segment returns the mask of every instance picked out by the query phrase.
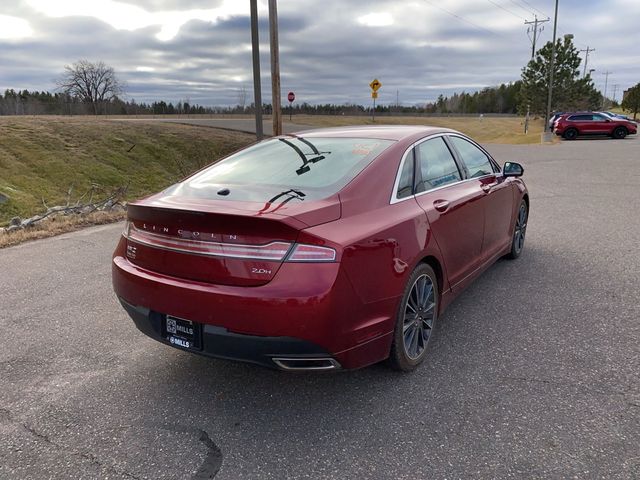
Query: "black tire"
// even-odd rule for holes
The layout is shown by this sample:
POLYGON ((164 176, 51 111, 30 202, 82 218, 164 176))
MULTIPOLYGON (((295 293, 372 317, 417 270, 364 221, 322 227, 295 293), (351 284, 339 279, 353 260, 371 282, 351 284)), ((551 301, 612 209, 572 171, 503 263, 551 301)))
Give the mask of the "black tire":
POLYGON ((389 362, 392 368, 406 372, 414 370, 425 359, 428 343, 434 330, 438 314, 439 302, 439 287, 435 273, 429 265, 420 263, 412 273, 408 281, 396 315, 396 324, 390 353, 389 362))
POLYGON ((577 138, 578 134, 578 130, 574 128, 568 128, 563 134, 563 138, 567 140, 573 140, 577 138))
POLYGON ((623 139, 628 135, 628 131, 625 127, 619 126, 614 129, 612 136, 616 139, 623 139))
POLYGON ((529 210, 526 201, 523 199, 520 204, 514 224, 514 233, 512 238, 511 251, 505 256, 510 259, 516 259, 521 255, 524 245, 526 234, 529 210))

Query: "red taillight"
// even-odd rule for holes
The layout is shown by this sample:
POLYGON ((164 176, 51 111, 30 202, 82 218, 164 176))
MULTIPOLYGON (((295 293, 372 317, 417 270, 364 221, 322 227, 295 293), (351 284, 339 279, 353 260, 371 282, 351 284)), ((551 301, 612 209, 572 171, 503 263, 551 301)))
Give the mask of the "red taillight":
POLYGON ((270 261, 283 261, 291 247, 291 243, 283 242, 274 242, 264 245, 243 245, 178 238, 152 233, 136 228, 133 223, 128 222, 128 226, 125 230, 125 234, 128 240, 156 248, 199 255, 251 259, 270 261))
POLYGON ((302 244, 297 244, 291 254, 287 259, 288 262, 331 262, 335 261, 336 256, 336 252, 333 248, 302 244))

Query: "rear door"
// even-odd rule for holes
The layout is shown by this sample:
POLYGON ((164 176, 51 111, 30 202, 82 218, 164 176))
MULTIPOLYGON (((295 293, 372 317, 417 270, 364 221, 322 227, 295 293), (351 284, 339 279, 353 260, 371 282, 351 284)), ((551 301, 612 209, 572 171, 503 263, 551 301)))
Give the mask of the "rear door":
POLYGON ((414 147, 417 161, 416 177, 416 201, 426 213, 435 238, 441 252, 448 274, 452 288, 480 266, 482 258, 481 254, 484 220, 482 200, 485 195, 476 182, 464 181, 464 175, 442 135, 425 141, 414 147))
POLYGON ((509 178, 502 175, 496 163, 481 147, 467 139, 459 136, 452 135, 448 137, 464 167, 470 183, 480 190, 484 194, 480 202, 484 213, 484 232, 482 244, 482 256, 484 260, 491 258, 505 248, 511 239, 512 218, 514 210, 513 199, 513 185, 509 178))
POLYGON ((567 122, 568 123, 567 128, 572 127, 576 127, 581 134, 590 134, 595 133, 594 129, 593 114, 578 114, 568 117, 567 122))

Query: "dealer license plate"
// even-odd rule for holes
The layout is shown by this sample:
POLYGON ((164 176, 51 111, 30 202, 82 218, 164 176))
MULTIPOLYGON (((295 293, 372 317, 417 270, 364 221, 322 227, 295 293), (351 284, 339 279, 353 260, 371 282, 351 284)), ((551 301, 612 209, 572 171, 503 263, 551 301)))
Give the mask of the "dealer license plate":
POLYGON ((200 324, 187 320, 167 315, 163 327, 163 335, 165 339, 175 346, 187 349, 201 349, 201 343, 200 324))

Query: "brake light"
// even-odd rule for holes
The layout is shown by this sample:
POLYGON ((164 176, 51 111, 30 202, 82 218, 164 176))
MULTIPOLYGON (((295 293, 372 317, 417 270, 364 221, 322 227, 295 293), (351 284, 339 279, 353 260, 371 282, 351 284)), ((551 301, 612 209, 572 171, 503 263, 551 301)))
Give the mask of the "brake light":
POLYGON ((287 262, 334 262, 336 257, 336 252, 333 248, 302 244, 297 244, 291 254, 287 259, 287 262))

